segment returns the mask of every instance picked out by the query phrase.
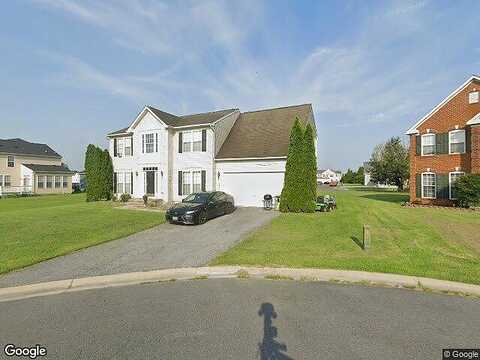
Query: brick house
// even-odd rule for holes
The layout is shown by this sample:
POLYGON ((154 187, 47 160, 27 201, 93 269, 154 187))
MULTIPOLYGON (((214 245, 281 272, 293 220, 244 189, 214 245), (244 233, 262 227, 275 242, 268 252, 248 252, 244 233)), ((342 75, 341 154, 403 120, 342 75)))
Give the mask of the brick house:
POLYGON ((441 205, 453 205, 455 198, 454 183, 458 177, 468 173, 480 174, 480 76, 474 75, 449 95, 432 110, 408 130, 406 134, 410 136, 410 200, 415 203, 441 205))

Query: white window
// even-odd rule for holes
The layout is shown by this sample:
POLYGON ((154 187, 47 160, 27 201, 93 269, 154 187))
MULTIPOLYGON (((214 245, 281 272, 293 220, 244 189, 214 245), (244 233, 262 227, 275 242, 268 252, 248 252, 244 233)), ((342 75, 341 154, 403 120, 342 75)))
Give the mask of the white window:
POLYGON ((68 178, 67 176, 63 176, 63 180, 62 182, 63 188, 67 188, 68 186, 68 178))
POLYGON ((465 130, 454 130, 449 132, 449 153, 452 154, 464 153, 465 151, 465 130))
POLYGON ((41 189, 45 188, 45 176, 37 176, 37 186, 40 190, 41 189))
POLYGON ((192 192, 194 193, 203 191, 202 190, 201 183, 201 171, 194 171, 192 172, 193 182, 193 188, 192 192))
POLYGON ((455 183, 458 179, 459 178, 464 175, 464 172, 451 172, 449 175, 449 196, 452 200, 456 199, 456 191, 454 185, 455 183))
POLYGON ((7 166, 10 167, 14 167, 15 165, 15 157, 12 155, 8 155, 7 160, 7 166))
POLYGON ((435 134, 424 134, 426 135, 422 135, 422 155, 430 155, 435 154, 435 145, 436 139, 435 134))
MULTIPOLYGON (((31 186, 30 183, 30 177, 31 176, 27 175, 25 177, 24 175, 23 183, 25 187, 29 187, 31 186)), ((0 187, 1 185, 1 179, 0 181, 0 187)))
POLYGON ((187 195, 191 193, 191 182, 192 184, 191 177, 191 172, 182 172, 182 193, 183 195, 187 195))
POLYGON ((182 152, 201 152, 202 150, 202 130, 194 130, 192 131, 186 131, 182 132, 182 152))
POLYGON ((61 188, 62 184, 62 176, 55 176, 55 181, 54 179, 55 187, 56 188, 61 188))
POLYGON ((469 95, 469 104, 478 103, 479 101, 479 92, 477 91, 473 92, 470 92, 469 95))
POLYGON ((120 138, 118 139, 117 140, 117 157, 123 157, 124 140, 125 139, 120 138))
POLYGON ((3 187, 10 187, 11 185, 11 179, 10 175, 0 175, 0 186, 3 187))
POLYGON ((125 138, 124 149, 124 155, 127 156, 132 156, 132 138, 125 138))
POLYGON ((192 134, 192 143, 193 151, 196 152, 201 152, 202 150, 202 131, 193 131, 192 134))
POLYGON ((148 133, 150 134, 145 134, 144 138, 145 144, 145 153, 153 153, 155 149, 155 137, 154 133, 148 133))
POLYGON ((131 172, 126 172, 125 175, 125 193, 130 194, 131 194, 132 190, 131 177, 131 172))
POLYGON ((47 175, 46 178, 46 186, 47 190, 48 188, 52 188, 53 182, 53 177, 49 175, 47 175))
POLYGON ((188 131, 189 132, 183 132, 182 135, 182 140, 183 142, 182 147, 182 151, 185 152, 191 152, 192 150, 192 132, 188 131))
POLYGON ((422 173, 422 198, 433 199, 437 198, 436 197, 436 175, 433 173, 422 173))
POLYGON ((119 194, 123 194, 124 192, 124 173, 120 172, 118 172, 117 175, 117 193, 119 194))

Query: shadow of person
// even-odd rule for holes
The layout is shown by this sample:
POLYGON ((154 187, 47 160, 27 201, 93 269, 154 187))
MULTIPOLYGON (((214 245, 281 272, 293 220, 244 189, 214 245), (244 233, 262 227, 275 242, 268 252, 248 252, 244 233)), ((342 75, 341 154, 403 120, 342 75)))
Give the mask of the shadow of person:
POLYGON ((258 315, 264 317, 264 328, 263 339, 261 343, 258 344, 259 348, 260 360, 294 360, 287 355, 282 353, 287 351, 287 345, 274 340, 278 337, 278 331, 276 327, 272 325, 272 319, 275 319, 277 316, 274 307, 271 303, 263 303, 258 311, 258 315))

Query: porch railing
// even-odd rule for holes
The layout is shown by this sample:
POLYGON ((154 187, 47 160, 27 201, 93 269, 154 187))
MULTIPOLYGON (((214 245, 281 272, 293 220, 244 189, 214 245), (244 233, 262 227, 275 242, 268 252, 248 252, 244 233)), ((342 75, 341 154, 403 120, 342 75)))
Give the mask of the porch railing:
POLYGON ((0 197, 5 195, 14 194, 18 194, 20 195, 25 194, 29 194, 33 193, 33 191, 32 186, 0 186, 0 197))

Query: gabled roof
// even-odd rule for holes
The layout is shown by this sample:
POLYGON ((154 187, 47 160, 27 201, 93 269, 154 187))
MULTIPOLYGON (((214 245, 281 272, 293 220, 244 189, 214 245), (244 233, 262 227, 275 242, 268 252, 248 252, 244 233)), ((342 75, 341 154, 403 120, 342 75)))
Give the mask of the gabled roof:
POLYGON ((178 116, 155 108, 151 106, 146 106, 130 126, 110 133, 107 136, 131 135, 132 133, 128 131, 139 119, 145 110, 149 111, 159 120, 168 126, 175 127, 206 125, 212 124, 218 120, 239 109, 227 109, 209 112, 186 115, 178 116))
POLYGON ((480 113, 477 114, 468 121, 467 122, 466 124, 469 125, 473 125, 480 124, 480 113))
POLYGON ((265 158, 273 157, 286 157, 287 155, 291 129, 297 116, 303 124, 310 122, 315 130, 315 126, 311 104, 298 105, 241 113, 235 123, 215 159, 265 158))
POLYGON ((0 139, 0 153, 41 156, 54 157, 60 158, 62 157, 46 144, 34 143, 29 142, 19 138, 15 138, 13 139, 0 139))
POLYGON ((417 134, 418 132, 417 128, 426 121, 448 102, 458 94, 467 86, 473 81, 480 82, 480 75, 472 75, 469 79, 451 93, 444 99, 434 108, 417 122, 417 123, 407 130, 406 134, 409 135, 417 134))
POLYGON ((75 173, 69 169, 68 166, 64 165, 49 165, 29 164, 21 164, 24 166, 37 173, 71 173, 75 173))

